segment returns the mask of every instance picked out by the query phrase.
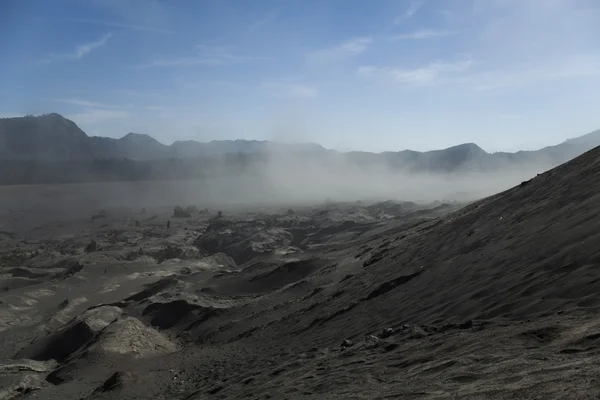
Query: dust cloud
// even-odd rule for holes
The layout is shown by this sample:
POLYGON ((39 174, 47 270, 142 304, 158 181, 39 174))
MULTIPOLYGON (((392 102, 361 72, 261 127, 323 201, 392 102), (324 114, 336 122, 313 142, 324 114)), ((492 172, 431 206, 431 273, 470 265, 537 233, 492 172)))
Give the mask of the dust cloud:
POLYGON ((80 183, 45 185, 30 185, 1 187, 0 207, 6 210, 61 209, 67 214, 86 213, 100 208, 121 207, 172 207, 176 205, 196 205, 201 207, 238 208, 248 206, 292 206, 321 204, 329 200, 337 202, 400 200, 420 203, 441 202, 467 202, 491 195, 516 185, 547 169, 543 166, 533 166, 526 168, 504 168, 500 172, 443 174, 427 173, 411 173, 395 171, 384 165, 371 164, 367 166, 349 162, 338 153, 318 156, 303 153, 270 151, 242 169, 228 165, 224 162, 215 163, 202 179, 190 180, 80 183))

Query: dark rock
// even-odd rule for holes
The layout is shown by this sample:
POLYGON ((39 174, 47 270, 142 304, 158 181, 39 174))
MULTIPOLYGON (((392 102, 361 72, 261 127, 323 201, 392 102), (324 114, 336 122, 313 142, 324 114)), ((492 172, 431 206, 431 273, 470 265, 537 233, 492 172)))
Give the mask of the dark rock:
POLYGON ((200 306, 181 299, 165 303, 152 303, 145 308, 142 313, 143 316, 151 316, 150 324, 161 329, 168 329, 180 323, 185 320, 189 323, 186 330, 192 329, 198 326, 210 318, 219 314, 219 310, 214 308, 200 306))
POLYGON ((353 346, 354 344, 355 343, 350 340, 346 339, 341 343, 341 347, 344 348, 348 348, 353 346))
POLYGON ((382 342, 377 336, 373 335, 368 335, 365 337, 365 341, 366 343, 369 348, 373 348, 379 346, 382 342))
POLYGON ((421 327, 417 325, 412 325, 406 324, 404 325, 403 325, 400 331, 405 334, 409 334, 411 338, 419 338, 424 337, 428 335, 427 331, 421 327))
POLYGON ((467 329, 471 329, 474 325, 472 320, 468 320, 464 322, 459 324, 453 324, 449 323, 442 326, 437 330, 440 332, 444 332, 450 330, 467 329))
POLYGON ((64 262, 65 266, 63 271, 56 274, 55 278, 59 279, 63 279, 71 276, 79 272, 83 269, 83 263, 82 265, 79 261, 73 260, 67 260, 64 262))
POLYGON ((135 302, 142 301, 178 284, 179 281, 176 279, 167 277, 148 285, 147 284, 145 289, 124 299, 125 302, 135 302))
POLYGON ((34 279, 42 278, 48 275, 46 274, 33 272, 28 269, 20 267, 16 267, 11 269, 6 272, 9 273, 13 276, 11 277, 16 277, 34 279))
POLYGON ((265 228, 245 223, 236 224, 229 222, 224 219, 212 219, 205 232, 198 237, 194 242, 194 246, 210 255, 221 252, 225 252, 233 258, 237 264, 242 264, 260 255, 263 255, 285 247, 291 246, 293 235, 287 230, 280 228, 265 228))
POLYGON ((395 332, 393 328, 386 328, 382 330, 383 331, 379 334, 379 338, 383 339, 391 337, 395 332))
POLYGON ((94 240, 93 240, 85 247, 84 251, 87 253, 89 253, 97 251, 97 242, 94 240))
POLYGON ((70 363, 53 371, 46 377, 46 381, 56 386, 59 385, 70 382, 75 378, 78 371, 78 367, 74 363, 70 363))
POLYGON ((27 354, 27 358, 40 361, 55 360, 59 362, 63 362, 73 353, 93 338, 94 333, 85 322, 81 321, 69 326, 53 335, 39 342, 34 343, 27 354))
POLYGON ((458 328, 461 329, 471 329, 473 326, 473 322, 472 320, 468 320, 458 325, 458 328))
POLYGON ((169 245, 168 244, 165 248, 158 252, 155 256, 159 264, 167 260, 181 257, 183 253, 182 249, 175 246, 169 245))
POLYGON ((210 389, 209 389, 207 393, 213 395, 211 394, 216 394, 221 391, 225 387, 222 385, 217 385, 210 389))
POLYGON ((88 344, 95 336, 99 332, 119 317, 122 311, 116 307, 105 306, 90 310, 80 317, 76 318, 64 327, 52 334, 41 338, 33 342, 32 344, 18 352, 15 358, 22 358, 40 361, 56 360, 60 363, 67 361, 71 355, 88 344))
POLYGON ((175 218, 187 218, 191 217, 191 213, 180 206, 176 206, 174 209, 173 216, 175 218))
POLYGON ((386 343, 383 348, 386 352, 388 352, 394 350, 399 347, 399 344, 397 343, 386 343))
POLYGON ((118 371, 113 374, 99 387, 93 393, 103 393, 107 392, 123 387, 126 382, 131 379, 131 375, 129 373, 118 371))
POLYGON ((404 275, 383 283, 371 292, 364 300, 369 300, 380 296, 392 290, 401 285, 405 284, 415 278, 421 274, 423 269, 412 274, 404 275))

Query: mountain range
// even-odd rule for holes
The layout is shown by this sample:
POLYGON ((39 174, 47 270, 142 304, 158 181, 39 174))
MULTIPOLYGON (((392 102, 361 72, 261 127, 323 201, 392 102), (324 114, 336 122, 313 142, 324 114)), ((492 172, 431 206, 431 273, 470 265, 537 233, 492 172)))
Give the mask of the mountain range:
POLYGON ((72 121, 56 113, 38 116, 30 116, 0 119, 0 159, 17 159, 55 161, 67 161, 101 159, 124 158, 147 160, 169 158, 184 158, 211 155, 249 153, 257 153, 276 150, 308 151, 312 152, 327 151, 317 144, 299 144, 287 145, 275 142, 248 140, 231 140, 213 141, 206 143, 194 141, 177 141, 168 147, 147 134, 129 133, 119 139, 105 137, 89 136, 72 121))
POLYGON ((488 153, 472 142, 444 149, 423 152, 408 150, 393 152, 374 153, 353 151, 344 153, 328 149, 316 144, 285 144, 268 141, 242 140, 226 140, 206 142, 188 141, 177 141, 168 147, 147 134, 130 133, 119 139, 89 136, 72 121, 56 113, 40 115, 0 119, 0 161, 12 168, 20 168, 26 164, 42 164, 89 163, 101 160, 106 163, 128 161, 142 163, 147 166, 153 163, 163 165, 166 160, 188 162, 192 159, 220 159, 223 163, 235 156, 244 158, 244 163, 254 163, 274 154, 294 154, 293 160, 304 162, 318 162, 322 164, 342 162, 361 167, 383 166, 391 170, 442 174, 468 172, 492 172, 510 168, 534 167, 540 169, 549 169, 561 164, 595 147, 600 145, 600 130, 535 151, 504 152, 488 153))

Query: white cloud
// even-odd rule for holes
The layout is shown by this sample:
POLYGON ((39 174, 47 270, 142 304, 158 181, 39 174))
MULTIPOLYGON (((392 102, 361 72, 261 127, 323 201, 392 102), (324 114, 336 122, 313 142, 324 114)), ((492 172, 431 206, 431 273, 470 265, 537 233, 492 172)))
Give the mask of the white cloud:
POLYGON ((575 80, 582 79, 587 80, 600 78, 600 58, 596 55, 565 56, 565 59, 559 62, 548 63, 547 65, 535 65, 531 66, 521 65, 516 65, 510 68, 496 69, 486 71, 467 77, 473 83, 474 90, 482 92, 503 89, 507 89, 535 84, 542 82, 568 80, 575 80))
POLYGON ((230 64, 239 62, 248 61, 254 57, 241 56, 232 52, 232 46, 215 46, 197 45, 198 55, 207 59, 212 59, 222 63, 223 64, 230 64))
POLYGON ((201 57, 184 57, 182 58, 162 59, 158 59, 146 64, 138 66, 137 68, 162 68, 185 67, 210 66, 220 66, 224 65, 222 61, 201 57))
POLYGON ((129 30, 149 32, 162 33, 172 33, 172 31, 154 26, 148 25, 138 25, 131 23, 127 23, 116 21, 86 18, 73 18, 69 19, 63 19, 58 21, 63 22, 68 22, 75 23, 88 24, 108 27, 113 28, 117 28, 129 30))
POLYGON ((317 98, 319 95, 319 91, 315 88, 310 86, 298 84, 278 83, 272 82, 263 84, 263 87, 268 95, 275 97, 284 98, 307 99, 317 98))
POLYGON ((82 99, 70 98, 57 98, 52 101, 68 104, 84 107, 100 108, 115 109, 120 109, 124 108, 129 107, 129 105, 125 106, 121 105, 113 105, 94 102, 82 99))
POLYGON ((109 32, 99 39, 95 41, 79 45, 72 53, 64 54, 53 54, 41 60, 42 63, 46 64, 51 63, 58 60, 65 59, 80 59, 94 50, 101 47, 105 45, 108 40, 112 35, 109 32))
POLYGON ((434 83, 447 74, 458 73, 465 71, 471 67, 473 63, 469 58, 468 60, 453 62, 433 62, 424 66, 412 69, 385 67, 364 66, 357 69, 358 74, 366 78, 390 80, 396 83, 403 84, 412 84, 421 85, 434 83))
POLYGON ((389 37, 391 41, 408 40, 422 40, 438 38, 446 37, 452 35, 454 32, 442 30, 434 30, 424 29, 408 33, 400 34, 389 37))
POLYGON ((309 54, 308 59, 309 63, 316 64, 326 64, 341 61, 345 59, 357 56, 366 51, 368 47, 372 44, 373 40, 371 37, 359 37, 344 42, 336 46, 329 48, 316 51, 309 54))
POLYGON ((359 38, 347 41, 340 45, 337 50, 345 53, 355 55, 364 52, 367 48, 372 42, 372 38, 368 37, 359 38))
POLYGON ((71 56, 75 58, 81 58, 92 51, 92 50, 96 49, 105 45, 108 40, 112 35, 109 33, 103 36, 103 37, 96 41, 84 44, 78 46, 75 51, 71 56))
POLYGON ((417 1, 413 1, 409 6, 402 14, 402 15, 399 16, 393 21, 397 24, 399 24, 406 20, 411 18, 422 8, 424 4, 424 0, 421 0, 417 1))

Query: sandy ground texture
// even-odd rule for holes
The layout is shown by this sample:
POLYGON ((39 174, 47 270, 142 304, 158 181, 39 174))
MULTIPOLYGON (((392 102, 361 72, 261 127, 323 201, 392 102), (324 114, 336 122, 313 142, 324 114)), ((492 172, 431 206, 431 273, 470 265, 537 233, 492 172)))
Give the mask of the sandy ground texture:
POLYGON ((86 202, 73 186, 68 187, 69 202, 61 200, 60 187, 1 188, 0 244, 0 399, 597 399, 600 392, 600 148, 507 191, 463 207, 447 204, 418 205, 406 202, 360 203, 333 203, 310 207, 227 209, 192 209, 175 219, 172 208, 97 208, 97 201, 86 202))

